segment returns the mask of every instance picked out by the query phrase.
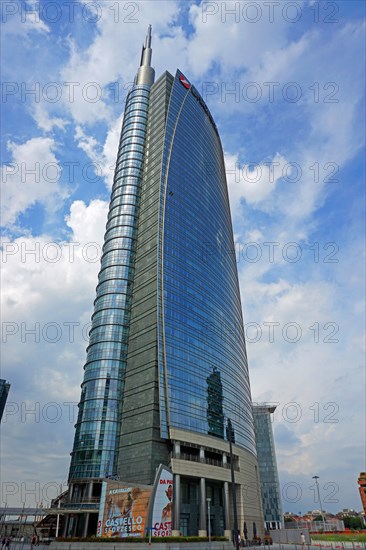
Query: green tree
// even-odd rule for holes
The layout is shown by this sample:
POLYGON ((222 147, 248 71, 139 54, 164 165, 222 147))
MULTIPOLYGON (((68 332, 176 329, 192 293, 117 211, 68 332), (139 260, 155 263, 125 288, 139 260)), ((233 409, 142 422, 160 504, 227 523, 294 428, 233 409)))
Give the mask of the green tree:
POLYGON ((345 527, 351 529, 363 529, 363 523, 361 518, 352 516, 344 516, 343 519, 345 527))

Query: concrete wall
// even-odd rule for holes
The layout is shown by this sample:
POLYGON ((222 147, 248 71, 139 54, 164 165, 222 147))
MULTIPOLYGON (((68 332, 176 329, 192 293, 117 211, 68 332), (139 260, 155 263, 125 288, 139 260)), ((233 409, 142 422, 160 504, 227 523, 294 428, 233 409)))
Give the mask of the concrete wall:
POLYGON ((305 535, 306 544, 310 544, 311 540, 308 529, 281 529, 277 530, 270 530, 270 536, 272 537, 273 543, 280 543, 284 544, 286 543, 301 544, 301 533, 305 535))

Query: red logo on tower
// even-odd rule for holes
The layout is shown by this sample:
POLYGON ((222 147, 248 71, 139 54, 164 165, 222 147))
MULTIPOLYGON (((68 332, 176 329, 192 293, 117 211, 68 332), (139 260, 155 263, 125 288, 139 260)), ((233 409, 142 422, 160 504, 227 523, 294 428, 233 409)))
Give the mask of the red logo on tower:
POLYGON ((191 85, 187 79, 182 74, 181 76, 180 74, 179 79, 182 84, 186 89, 190 89, 191 87, 191 85))

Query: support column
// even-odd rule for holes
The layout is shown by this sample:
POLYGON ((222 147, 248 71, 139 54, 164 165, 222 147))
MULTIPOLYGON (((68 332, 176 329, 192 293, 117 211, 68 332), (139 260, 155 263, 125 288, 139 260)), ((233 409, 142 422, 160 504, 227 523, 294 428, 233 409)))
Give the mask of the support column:
POLYGON ((64 519, 64 524, 62 533, 62 537, 66 538, 67 534, 68 526, 70 518, 70 517, 68 514, 64 519))
MULTIPOLYGON (((85 517, 83 532, 83 537, 87 537, 88 531, 89 522, 90 514, 86 512, 85 517)), ((90 482, 86 488, 85 495, 87 499, 90 499, 92 496, 93 486, 93 482, 90 482)))
POLYGON ((69 518, 68 537, 72 537, 76 536, 76 532, 78 524, 78 515, 74 514, 75 515, 69 516, 69 518), (71 523, 71 528, 70 526, 71 523))
POLYGON ((179 441, 175 441, 174 444, 174 457, 176 458, 180 458, 180 443, 179 441))
POLYGON ((230 540, 232 540, 232 530, 230 529, 229 508, 229 484, 228 482, 224 482, 224 526, 225 524, 224 536, 230 540))
MULTIPOLYGON (((64 524, 62 536, 65 538, 68 536, 68 529, 71 516, 70 515, 66 515, 64 520, 64 524)), ((72 498, 74 486, 73 484, 70 484, 68 490, 68 494, 66 502, 66 506, 67 504, 67 503, 72 501, 72 498)))
POLYGON ((89 521, 90 514, 89 513, 85 513, 87 514, 84 514, 85 518, 83 532, 83 537, 87 537, 89 521))
POLYGON ((181 501, 180 488, 180 474, 174 474, 173 480, 173 506, 174 504, 173 513, 172 536, 180 536, 180 505, 181 501))
POLYGON ((198 536, 201 537, 207 537, 207 532, 206 509, 206 487, 205 478, 201 478, 200 481, 200 510, 199 525, 199 529, 198 536))
POLYGON ((200 462, 205 462, 205 453, 204 448, 200 448, 199 454, 200 460, 200 462))

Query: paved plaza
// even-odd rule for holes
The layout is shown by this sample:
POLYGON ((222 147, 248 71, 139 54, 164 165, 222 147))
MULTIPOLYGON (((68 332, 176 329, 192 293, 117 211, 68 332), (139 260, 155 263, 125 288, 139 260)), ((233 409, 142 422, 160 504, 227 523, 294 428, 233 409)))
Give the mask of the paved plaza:
MULTIPOLYGON (((262 546, 261 549, 280 550, 314 550, 333 549, 366 550, 366 543, 346 542, 318 543, 314 542, 313 544, 307 544, 303 546, 300 544, 273 544, 269 546, 262 546)), ((31 550, 31 544, 27 541, 21 542, 12 542, 10 550, 31 550)), ((161 545, 155 543, 150 546, 146 543, 134 543, 133 545, 136 550, 160 549, 161 545)), ((108 543, 109 550, 124 550, 131 547, 128 543, 116 543, 108 543)), ((211 548, 208 542, 200 544, 200 550, 220 550, 220 543, 211 543, 211 548)), ((39 543, 33 550, 56 550, 59 546, 54 543, 52 545, 39 543)), ((164 544, 165 550, 180 550, 183 548, 182 544, 172 542, 164 544)), ((70 543, 67 547, 63 542, 63 549, 76 550, 80 548, 77 542, 70 543)), ((226 543, 222 543, 221 548, 226 550, 228 546, 226 543)), ((247 546, 253 550, 258 549, 261 547, 255 546, 247 546)), ((189 550, 189 544, 185 543, 184 549, 189 550)), ((89 543, 95 549, 95 543, 89 543)), ((83 548, 86 548, 84 542, 83 548)))

